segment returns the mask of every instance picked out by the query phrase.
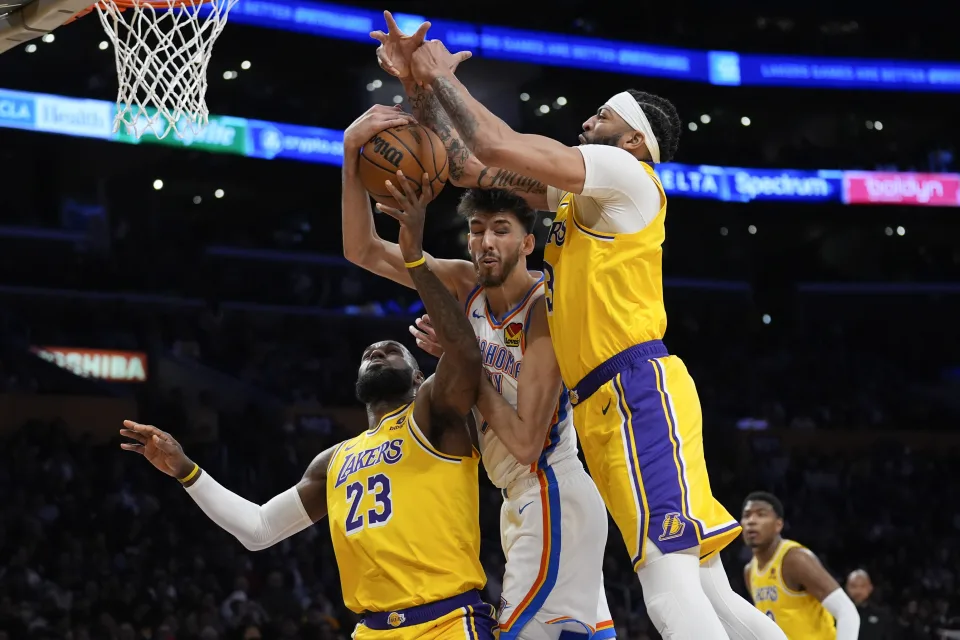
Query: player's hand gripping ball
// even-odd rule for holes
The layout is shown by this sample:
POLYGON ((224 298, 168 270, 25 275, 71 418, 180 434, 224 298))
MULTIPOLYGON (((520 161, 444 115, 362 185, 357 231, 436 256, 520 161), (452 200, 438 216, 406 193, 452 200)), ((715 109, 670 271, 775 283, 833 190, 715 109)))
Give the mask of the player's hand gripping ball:
POLYGON ((388 207, 399 208, 398 204, 385 187, 385 182, 389 180, 396 181, 396 174, 399 169, 419 197, 422 191, 421 179, 426 174, 436 196, 444 187, 448 179, 449 170, 446 150, 437 135, 432 131, 418 124, 406 124, 381 131, 373 136, 362 148, 359 169, 360 178, 364 187, 376 201, 388 207))

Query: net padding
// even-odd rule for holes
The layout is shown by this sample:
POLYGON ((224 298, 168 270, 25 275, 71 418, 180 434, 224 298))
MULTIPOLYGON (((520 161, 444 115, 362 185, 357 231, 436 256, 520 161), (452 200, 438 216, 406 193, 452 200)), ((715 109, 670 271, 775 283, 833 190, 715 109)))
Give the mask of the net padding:
POLYGON ((207 88, 207 70, 214 44, 226 24, 229 12, 238 0, 212 0, 208 2, 197 0, 103 0, 95 5, 102 24, 114 48, 119 83, 114 132, 125 126, 128 133, 139 138, 147 132, 162 139, 172 131, 177 137, 199 134, 207 126, 209 114, 205 99, 207 88))

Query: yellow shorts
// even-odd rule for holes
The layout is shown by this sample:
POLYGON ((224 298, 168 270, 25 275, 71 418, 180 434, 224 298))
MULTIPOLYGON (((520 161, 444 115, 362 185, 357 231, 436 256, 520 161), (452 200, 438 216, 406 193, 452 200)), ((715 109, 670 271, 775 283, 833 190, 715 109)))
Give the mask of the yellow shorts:
POLYGON ((712 495, 703 452, 701 408, 694 383, 682 361, 674 355, 638 360, 609 373, 597 390, 574 406, 574 422, 589 469, 608 508, 620 530, 636 570, 644 561, 644 540, 649 538, 663 554, 699 546, 702 561, 721 550, 740 534, 739 524, 712 495))
POLYGON ((352 634, 353 640, 495 640, 500 636, 495 608, 482 600, 475 590, 445 600, 391 612, 366 614, 352 634))

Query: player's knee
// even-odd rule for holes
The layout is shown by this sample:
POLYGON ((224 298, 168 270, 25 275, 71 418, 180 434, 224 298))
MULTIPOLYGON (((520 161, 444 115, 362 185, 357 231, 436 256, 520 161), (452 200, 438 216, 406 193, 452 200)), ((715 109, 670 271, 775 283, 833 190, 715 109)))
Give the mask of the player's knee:
POLYGON ((685 625, 683 609, 673 593, 659 593, 645 599, 647 612, 657 631, 664 640, 684 638, 683 630, 685 625))

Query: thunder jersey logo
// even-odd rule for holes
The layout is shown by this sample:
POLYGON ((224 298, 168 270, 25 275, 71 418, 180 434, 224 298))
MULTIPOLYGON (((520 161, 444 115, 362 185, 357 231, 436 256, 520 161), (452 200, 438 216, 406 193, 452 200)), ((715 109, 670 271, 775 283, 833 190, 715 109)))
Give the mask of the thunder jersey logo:
POLYGON ((383 462, 390 465, 396 464, 402 457, 403 453, 402 449, 403 439, 395 439, 383 443, 378 446, 347 455, 337 477, 335 488, 339 487, 353 474, 383 462))

